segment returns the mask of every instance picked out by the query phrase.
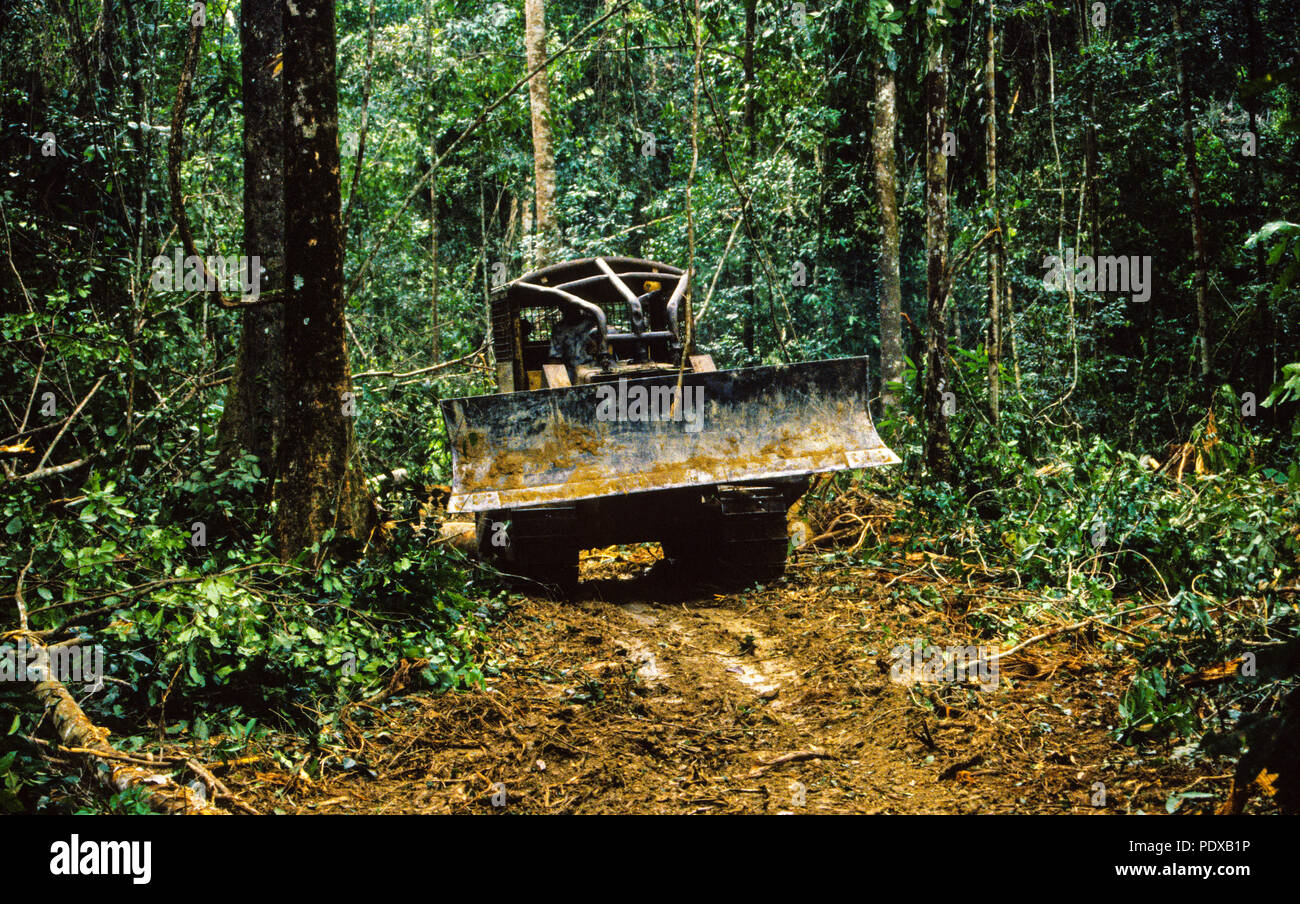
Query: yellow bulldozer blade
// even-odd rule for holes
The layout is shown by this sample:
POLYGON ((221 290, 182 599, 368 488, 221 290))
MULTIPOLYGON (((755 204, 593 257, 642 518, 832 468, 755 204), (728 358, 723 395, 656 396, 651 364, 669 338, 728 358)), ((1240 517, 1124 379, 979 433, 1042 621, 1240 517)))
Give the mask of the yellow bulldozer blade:
POLYGON ((900 459, 879 439, 868 410, 867 358, 843 359, 680 375, 656 376, 559 388, 443 400, 441 406, 452 452, 451 512, 473 512, 556 503, 683 487, 757 481, 897 463, 900 459))

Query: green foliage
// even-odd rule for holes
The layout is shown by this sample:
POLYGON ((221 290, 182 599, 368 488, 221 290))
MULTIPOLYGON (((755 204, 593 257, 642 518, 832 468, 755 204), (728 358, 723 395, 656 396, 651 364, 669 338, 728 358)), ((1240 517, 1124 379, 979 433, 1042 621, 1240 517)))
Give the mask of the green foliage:
MULTIPOLYGON (((126 682, 108 689, 99 703, 117 714, 129 696, 142 705, 157 706, 171 687, 170 706, 194 694, 208 700, 247 699, 252 692, 272 711, 288 712, 292 699, 373 688, 394 664, 393 652, 430 663, 424 673, 432 687, 447 688, 476 684, 480 675, 465 654, 476 638, 473 613, 478 606, 466 595, 465 574, 447 553, 404 530, 363 560, 342 563, 328 558, 309 568, 319 550, 307 550, 297 564, 275 560, 265 536, 254 536, 248 546, 231 544, 215 529, 224 524, 234 529, 253 519, 240 464, 223 471, 199 470, 177 486, 178 494, 206 502, 212 548, 193 546, 190 525, 139 517, 113 484, 92 473, 75 518, 20 529, 20 540, 52 530, 59 559, 43 562, 38 596, 61 605, 93 600, 104 621, 101 636, 111 643, 112 674, 126 682), (244 509, 230 500, 244 494, 244 509)), ((35 626, 60 617, 54 610, 33 611, 35 626)))
MULTIPOLYGON (((1253 432, 1233 389, 1224 386, 1210 409, 1165 463, 1119 448, 1103 440, 1037 435, 1020 396, 1007 399, 998 429, 990 428, 978 404, 958 407, 953 426, 962 452, 959 488, 921 477, 873 472, 873 485, 903 503, 888 534, 909 536, 909 549, 925 549, 967 562, 994 565, 1016 575, 1017 584, 1042 592, 1045 603, 1065 618, 1112 616, 1136 597, 1167 602, 1139 655, 1141 667, 1120 705, 1117 735, 1127 743, 1198 734, 1206 729, 1197 711, 1197 693, 1181 682, 1198 669, 1239 655, 1261 636, 1294 637, 1300 634, 1300 613, 1284 588, 1300 580, 1300 462, 1290 461, 1283 471, 1267 463, 1271 444, 1253 432), (1257 597, 1267 617, 1259 620, 1226 613, 1220 600, 1257 597)), ((921 427, 904 415, 881 421, 912 476, 920 471, 921 427)), ((987 367, 983 355, 956 350, 958 386, 987 367)), ((1012 643, 1019 635, 1013 613, 982 625, 1012 643)), ((913 404, 914 373, 909 369, 895 389, 902 396, 904 412, 913 404)), ((860 554, 877 560, 887 551, 867 545, 860 554)))
POLYGON ((1280 407, 1289 403, 1295 411, 1291 427, 1291 436, 1300 438, 1300 405, 1294 404, 1300 401, 1300 363, 1292 363, 1283 366, 1281 378, 1272 389, 1266 399, 1260 402, 1260 407, 1269 408, 1276 406, 1280 407))
POLYGON ((1162 668, 1152 667, 1139 672, 1119 704, 1119 714, 1122 722, 1120 733, 1122 737, 1157 736, 1168 734, 1185 735, 1191 732, 1196 723, 1195 713, 1189 697, 1168 686, 1162 668))
POLYGON ((1249 237, 1244 245, 1249 250, 1262 243, 1273 242, 1266 262, 1271 266, 1279 265, 1286 257, 1290 258, 1281 272, 1272 292, 1274 298, 1281 297, 1290 287, 1300 273, 1300 224, 1283 221, 1275 221, 1267 224, 1249 237))
POLYGON ((76 811, 77 815, 155 815, 155 810, 149 805, 147 792, 140 788, 130 788, 124 791, 111 794, 103 808, 93 807, 85 807, 76 811))
MULTIPOLYGON (((23 777, 15 770, 14 763, 18 754, 17 750, 12 750, 0 756, 0 813, 9 814, 21 812, 23 808, 18 793, 24 783, 23 777)), ((15 725, 18 720, 15 716, 15 725)))
MULTIPOLYGON (((1300 466, 1293 464, 1287 473, 1250 467, 1253 439, 1245 432, 1225 438, 1220 433, 1211 447, 1199 450, 1181 482, 1170 471, 1154 472, 1152 461, 1094 439, 1084 445, 1068 439, 1051 446, 1041 465, 1020 454, 1015 440, 974 444, 968 457, 970 485, 982 487, 964 500, 951 487, 926 480, 897 487, 914 522, 897 526, 921 536, 947 536, 935 551, 958 555, 975 552, 1010 563, 1031 586, 1085 590, 1093 602, 1109 600, 1110 588, 1189 587, 1197 577, 1199 591, 1225 596, 1274 580, 1280 570, 1295 568, 1300 545, 1291 527, 1300 520, 1300 466)), ((917 442, 899 444, 910 456, 920 455, 917 442)))

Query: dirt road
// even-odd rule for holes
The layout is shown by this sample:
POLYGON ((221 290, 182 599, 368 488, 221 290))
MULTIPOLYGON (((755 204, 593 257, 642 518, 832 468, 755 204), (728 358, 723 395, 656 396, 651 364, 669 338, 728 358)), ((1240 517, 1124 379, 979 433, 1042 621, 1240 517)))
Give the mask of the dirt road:
POLYGON ((1125 656, 1101 650, 1104 637, 1073 633, 1038 643, 999 663, 996 686, 917 681, 893 667, 892 653, 899 644, 974 645, 1007 641, 974 636, 970 624, 999 600, 900 561, 897 567, 843 568, 797 559, 785 580, 773 586, 723 594, 676 586, 651 547, 586 555, 582 599, 568 602, 523 597, 491 632, 499 670, 482 693, 395 696, 356 733, 355 763, 342 768, 333 756, 320 761, 319 778, 279 781, 265 773, 238 782, 258 809, 288 812, 391 813, 992 813, 1163 813, 1170 794, 1182 790, 1227 792, 1228 776, 1196 771, 1168 758, 1168 748, 1137 750, 1117 744, 1110 731, 1133 667, 1125 656))

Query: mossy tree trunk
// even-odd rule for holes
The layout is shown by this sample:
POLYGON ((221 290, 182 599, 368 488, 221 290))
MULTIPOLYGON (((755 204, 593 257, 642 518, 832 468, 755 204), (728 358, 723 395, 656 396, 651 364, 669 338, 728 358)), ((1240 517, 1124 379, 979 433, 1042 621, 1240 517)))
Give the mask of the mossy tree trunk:
POLYGON ((879 264, 881 281, 880 310, 881 380, 881 396, 883 405, 890 410, 897 404, 897 398, 888 385, 901 379, 903 370, 901 311, 900 244, 895 143, 897 124, 896 77, 886 63, 877 61, 874 74, 875 96, 872 137, 875 184, 881 216, 881 247, 879 264))
MULTIPOLYGON (((535 194, 534 201, 534 267, 542 267, 552 262, 559 245, 559 230, 555 211, 556 177, 552 130, 552 121, 547 68, 540 68, 529 81, 531 125, 534 153, 535 194)), ((546 61, 545 0, 525 0, 525 63, 528 72, 540 66, 546 61)))
POLYGON ((284 0, 285 195, 296 200, 286 208, 285 251, 285 430, 279 446, 275 534, 282 556, 289 557, 321 540, 327 530, 365 541, 369 509, 364 480, 358 468, 353 420, 359 403, 353 394, 346 335, 342 242, 333 0, 284 0))
POLYGON ((926 425, 925 460, 930 473, 943 481, 952 479, 951 441, 948 420, 950 410, 946 394, 951 392, 947 375, 948 215, 947 160, 945 145, 948 82, 947 34, 943 26, 930 22, 928 64, 924 84, 926 107, 926 173, 925 196, 927 272, 927 322, 923 408, 926 425))
MULTIPOLYGON (((248 259, 258 259, 263 270, 258 287, 263 294, 283 289, 285 212, 284 189, 285 112, 282 74, 277 59, 283 43, 282 0, 245 0, 241 5, 242 94, 244 118, 244 254, 248 259)), ((243 310, 239 352, 218 431, 218 445, 225 461, 245 452, 256 454, 269 488, 274 478, 276 446, 285 418, 284 303, 277 301, 243 310)))

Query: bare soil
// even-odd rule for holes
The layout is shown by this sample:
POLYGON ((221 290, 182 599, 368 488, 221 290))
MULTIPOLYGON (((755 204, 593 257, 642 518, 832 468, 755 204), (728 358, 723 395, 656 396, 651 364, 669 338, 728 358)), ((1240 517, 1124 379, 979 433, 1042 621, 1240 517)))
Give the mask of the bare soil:
POLYGON ((1223 798, 1230 786, 1230 767, 1191 767, 1171 758, 1169 746, 1126 747, 1114 740, 1117 705, 1132 676, 1132 658, 1102 645, 1116 636, 1064 631, 1000 661, 996 688, 954 683, 901 683, 891 673, 890 650, 918 638, 937 645, 1011 644, 975 632, 971 616, 1026 601, 1024 592, 947 580, 912 553, 878 568, 826 565, 813 553, 795 559, 786 578, 771 586, 732 591, 680 585, 652 546, 585 553, 580 599, 559 602, 540 595, 517 598, 492 631, 490 654, 499 668, 484 690, 441 695, 401 694, 349 714, 352 748, 347 755, 309 753, 295 772, 250 764, 230 774, 230 785, 261 812, 348 813, 1163 813, 1170 793, 1189 789, 1223 798))

